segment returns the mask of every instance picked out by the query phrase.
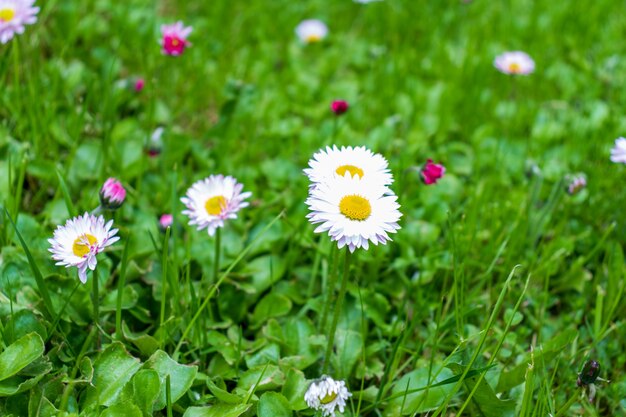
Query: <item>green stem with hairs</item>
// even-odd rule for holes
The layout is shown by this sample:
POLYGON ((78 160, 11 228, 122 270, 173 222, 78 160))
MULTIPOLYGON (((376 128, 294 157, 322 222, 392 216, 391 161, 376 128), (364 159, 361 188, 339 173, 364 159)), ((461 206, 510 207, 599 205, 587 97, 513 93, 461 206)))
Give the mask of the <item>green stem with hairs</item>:
POLYGON ((349 275, 349 269, 351 257, 351 253, 346 246, 345 254, 344 269, 340 291, 335 306, 333 318, 328 335, 328 341, 322 374, 326 374, 328 371, 333 348, 336 330, 345 297, 349 275))
POLYGON ((320 325, 320 333, 324 333, 326 329, 328 314, 333 295, 336 285, 337 278, 338 262, 339 250, 333 245, 331 248, 332 256, 331 267, 329 277, 327 283, 327 292, 326 297, 323 308, 322 313, 320 325))

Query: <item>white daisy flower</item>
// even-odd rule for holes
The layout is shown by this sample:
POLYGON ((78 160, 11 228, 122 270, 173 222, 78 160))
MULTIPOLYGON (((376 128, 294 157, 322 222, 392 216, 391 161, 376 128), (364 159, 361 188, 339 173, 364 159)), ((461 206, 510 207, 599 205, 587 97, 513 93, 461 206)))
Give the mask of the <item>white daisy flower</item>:
POLYGON ((190 218, 189 225, 197 226, 198 231, 206 228, 210 236, 214 235, 217 228, 224 226, 224 220, 237 218, 237 213, 240 209, 249 205, 249 203, 243 201, 252 195, 250 192, 241 193, 243 185, 239 183, 231 176, 224 177, 223 175, 212 175, 207 178, 196 182, 188 190, 185 197, 180 200, 186 205, 187 209, 182 212, 190 218))
POLYGON ((78 268, 78 275, 81 282, 86 284, 87 278, 87 269, 94 270, 97 264, 96 255, 106 247, 118 241, 120 237, 116 236, 118 229, 111 229, 113 219, 106 223, 103 216, 96 216, 85 213, 84 215, 73 218, 67 221, 64 226, 59 225, 55 231, 53 238, 48 240, 51 245, 50 251, 54 260, 58 261, 55 265, 78 268))
POLYGON ((22 34, 25 29, 24 25, 34 24, 38 18, 36 16, 39 11, 39 7, 33 7, 35 0, 0 0, 0 42, 5 44, 14 37, 15 34, 22 34))
POLYGON ((611 153, 610 160, 615 163, 626 163, 626 138, 620 137, 615 140, 615 146, 611 149, 611 153))
POLYGON ((361 179, 357 176, 352 177, 347 171, 343 177, 336 176, 318 184, 312 189, 306 203, 311 211, 307 216, 312 224, 322 223, 315 229, 315 233, 328 232, 332 240, 337 242, 339 248, 347 246, 352 253, 357 248, 368 249, 370 240, 374 245, 384 244, 391 239, 387 233, 395 233, 400 227, 397 223, 402 215, 399 211, 400 205, 396 202, 397 198, 386 186, 361 179))
POLYGON ((355 176, 366 181, 371 184, 382 185, 390 185, 393 181, 393 177, 388 168, 388 162, 383 156, 368 149, 364 146, 356 147, 341 147, 340 149, 333 145, 333 147, 327 147, 315 153, 309 161, 309 168, 304 169, 304 173, 308 176, 315 189, 316 184, 338 176, 343 177, 347 172, 351 176, 355 176))
POLYGON ((352 395, 346 387, 344 381, 334 381, 331 377, 324 375, 320 379, 316 380, 310 385, 305 394, 304 398, 308 406, 316 410, 322 410, 323 416, 333 416, 337 407, 340 413, 343 413, 346 405, 346 400, 352 395))
POLYGON ((308 19, 302 21, 295 29, 296 34, 301 41, 306 44, 320 42, 327 36, 328 32, 328 28, 325 23, 319 20, 315 19, 308 19))
POLYGON ((512 75, 527 75, 533 72, 535 68, 534 60, 526 53, 521 51, 513 51, 509 52, 505 52, 495 58, 494 65, 501 73, 512 75))

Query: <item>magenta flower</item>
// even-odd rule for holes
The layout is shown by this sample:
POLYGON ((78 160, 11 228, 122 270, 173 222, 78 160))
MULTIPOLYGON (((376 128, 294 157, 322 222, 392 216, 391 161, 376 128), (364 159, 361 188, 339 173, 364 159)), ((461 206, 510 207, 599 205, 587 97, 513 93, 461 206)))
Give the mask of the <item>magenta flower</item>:
POLYGON ((331 109, 334 114, 338 116, 343 114, 347 112, 349 106, 347 102, 343 100, 336 100, 331 103, 331 109))
POLYGON ((442 178, 445 173, 445 167, 442 165, 433 163, 432 159, 428 159, 426 164, 424 166, 421 171, 421 176, 422 174, 423 181, 426 185, 430 185, 435 184, 438 180, 442 178))
POLYGON ((173 215, 171 214, 164 214, 160 216, 159 221, 159 225, 163 231, 164 230, 165 230, 173 224, 173 215))
POLYGON ((182 22, 180 21, 170 25, 162 25, 161 28, 162 40, 161 38, 162 53, 163 55, 177 56, 181 55, 184 51, 186 47, 191 46, 191 43, 186 39, 192 31, 192 27, 184 27, 182 22))
POLYGON ((126 195, 126 191, 121 183, 116 179, 112 177, 106 180, 100 191, 100 201, 102 208, 109 210, 114 210, 118 208, 123 204, 126 195))
POLYGON ((134 90, 137 92, 141 92, 145 86, 145 80, 142 78, 137 78, 134 84, 134 90))

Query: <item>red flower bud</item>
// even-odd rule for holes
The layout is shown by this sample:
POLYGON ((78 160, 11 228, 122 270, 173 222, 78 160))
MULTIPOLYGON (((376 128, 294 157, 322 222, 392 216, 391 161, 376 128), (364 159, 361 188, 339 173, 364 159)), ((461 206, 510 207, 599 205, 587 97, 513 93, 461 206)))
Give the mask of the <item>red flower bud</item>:
POLYGON ((421 171, 422 179, 423 177, 423 182, 427 185, 435 184, 438 180, 442 178, 445 173, 445 167, 442 165, 433 163, 432 159, 428 159, 426 164, 424 166, 421 171))
POLYGON ((347 112, 349 106, 347 102, 343 100, 336 100, 331 103, 331 108, 332 112, 339 116, 347 112))

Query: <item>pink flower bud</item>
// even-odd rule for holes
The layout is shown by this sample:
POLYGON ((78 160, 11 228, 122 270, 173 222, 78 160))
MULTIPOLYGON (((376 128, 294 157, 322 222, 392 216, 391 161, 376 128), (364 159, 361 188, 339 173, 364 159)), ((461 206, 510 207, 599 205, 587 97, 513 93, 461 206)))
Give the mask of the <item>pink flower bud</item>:
POLYGON ((347 112, 349 106, 347 102, 343 100, 336 100, 331 103, 331 109, 333 113, 338 116, 343 114, 347 112))
POLYGON ((118 208, 123 204, 126 195, 126 191, 122 185, 117 179, 113 178, 108 178, 105 182, 100 191, 100 201, 102 208, 110 210, 114 210, 118 208))
POLYGON ((164 214, 160 216, 159 221, 159 225, 162 230, 165 230, 173 224, 173 215, 171 214, 164 214))
POLYGON ((427 185, 435 184, 438 180, 442 178, 445 173, 445 167, 442 165, 433 163, 432 159, 428 159, 426 164, 424 166, 421 171, 422 179, 423 177, 423 182, 427 185))
POLYGON ((134 90, 137 92, 141 92, 143 89, 145 85, 145 80, 142 78, 137 78, 134 85, 134 90))

